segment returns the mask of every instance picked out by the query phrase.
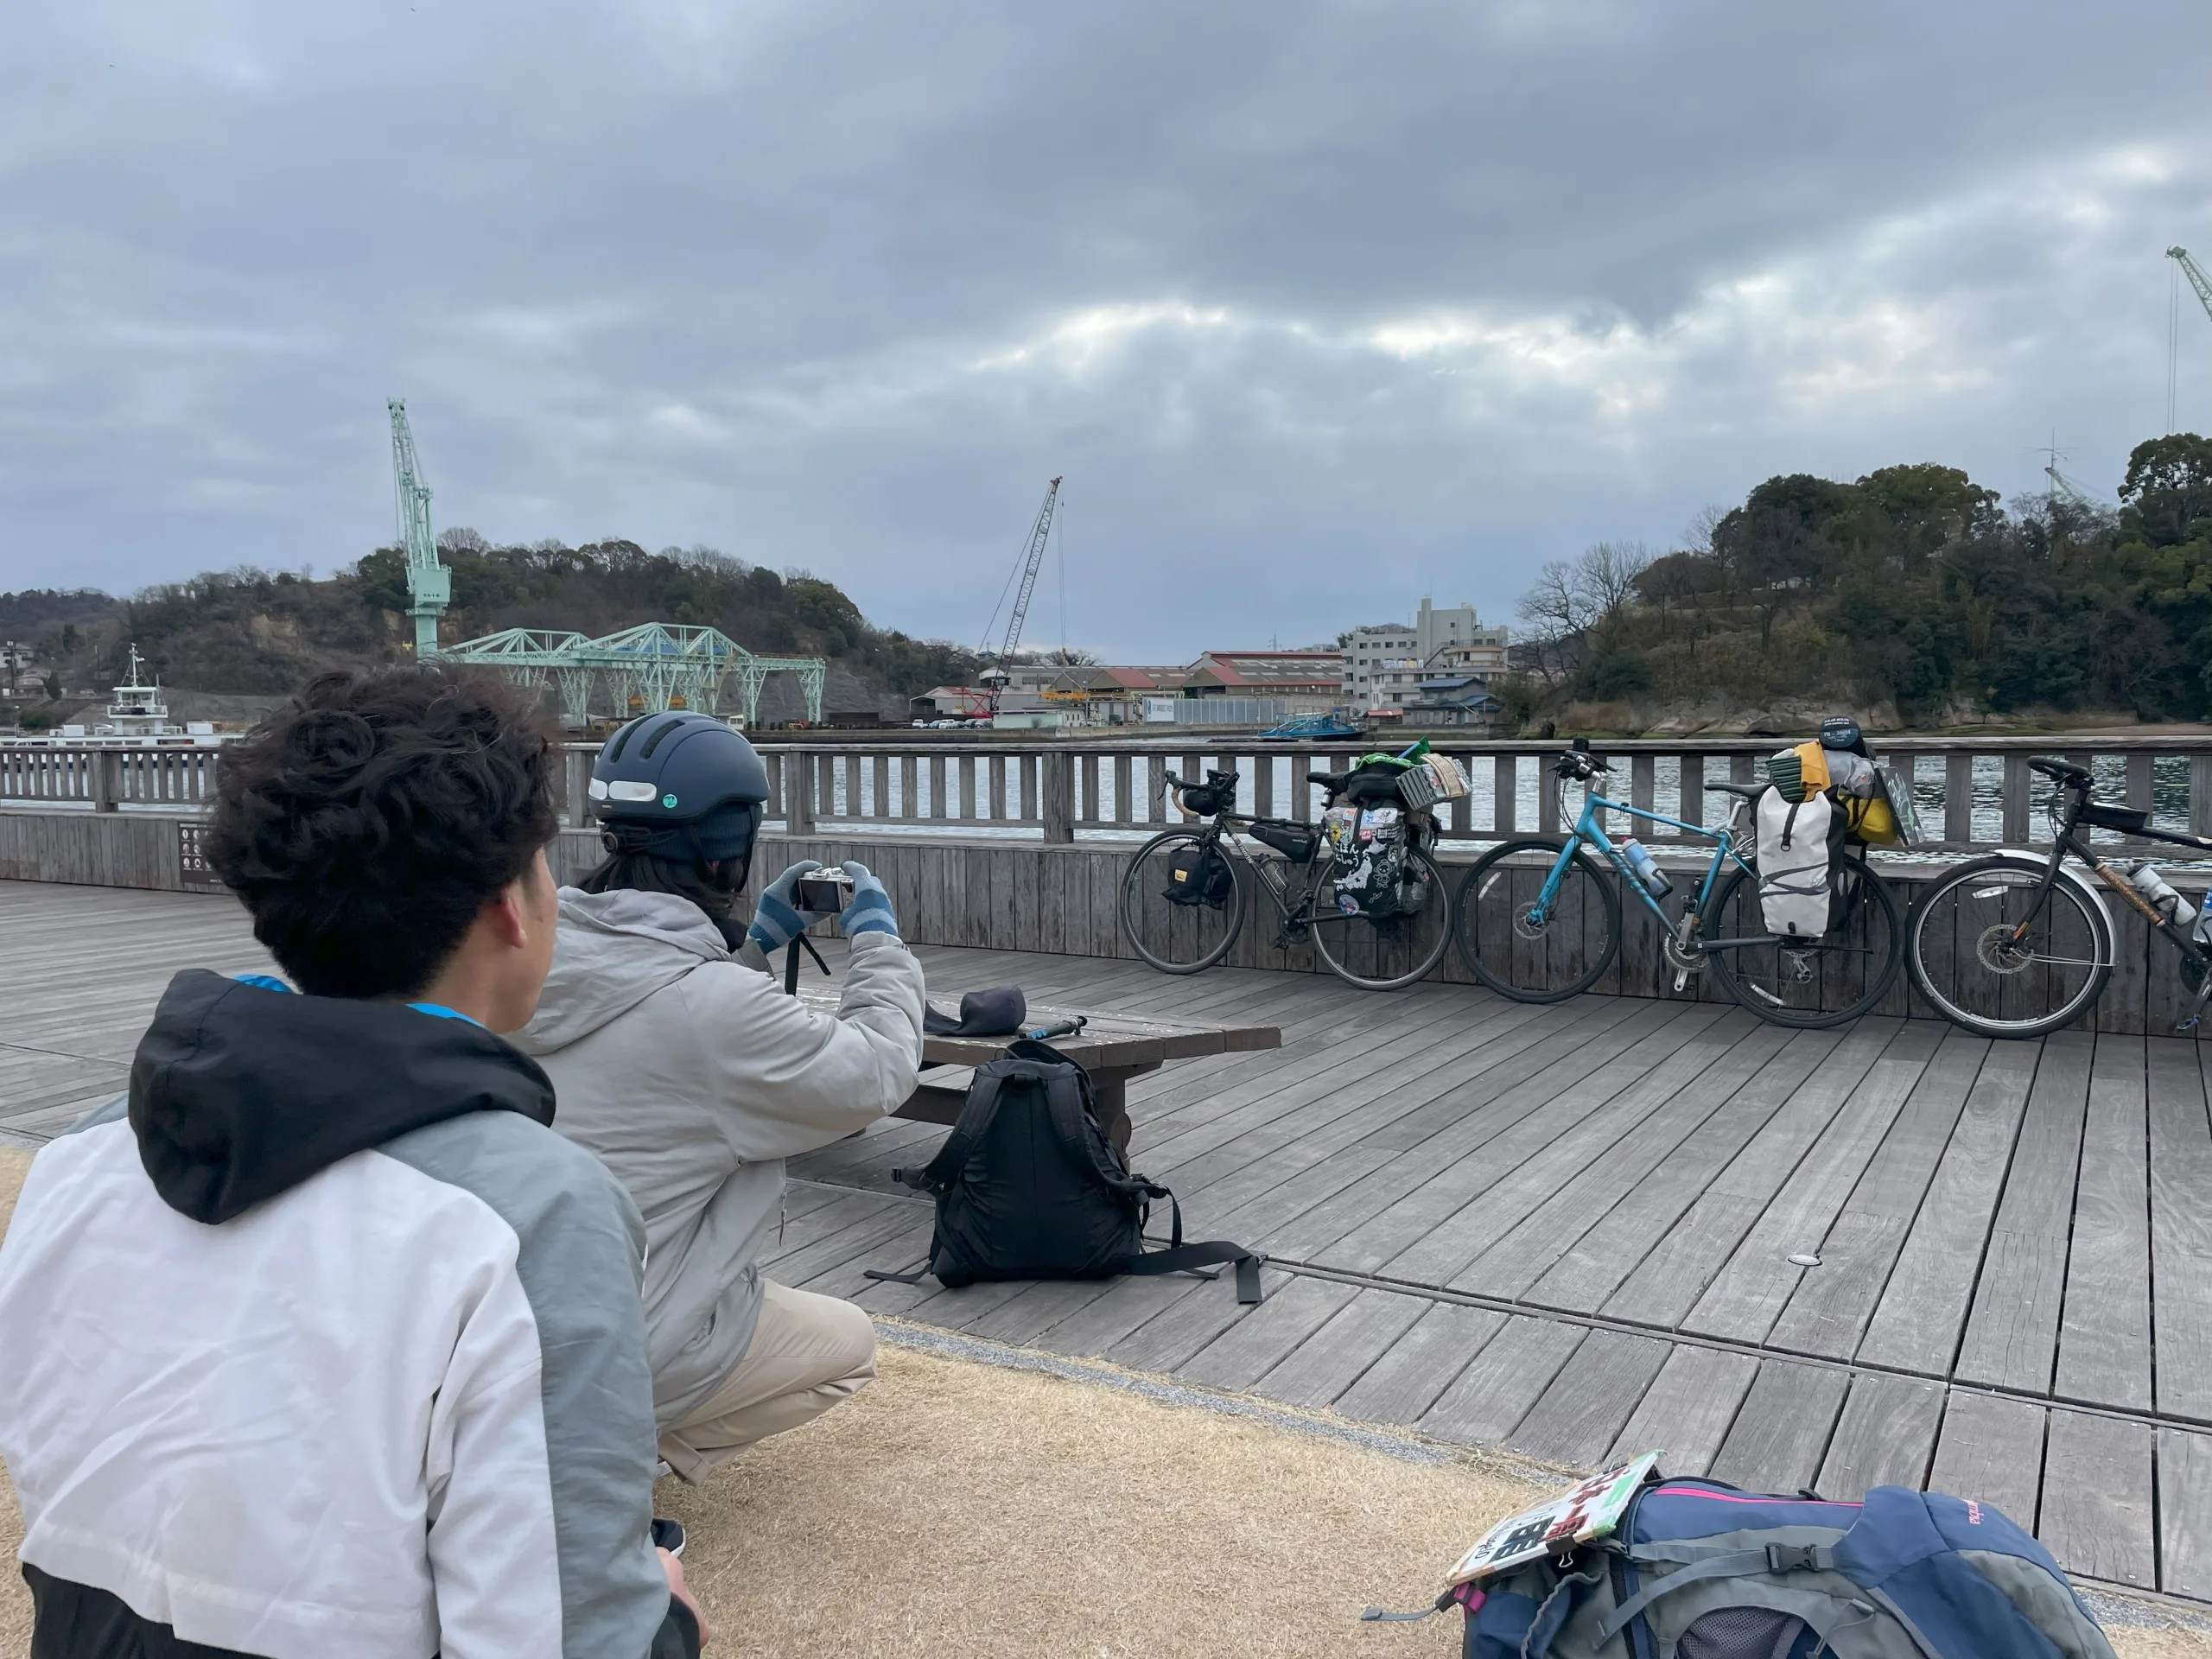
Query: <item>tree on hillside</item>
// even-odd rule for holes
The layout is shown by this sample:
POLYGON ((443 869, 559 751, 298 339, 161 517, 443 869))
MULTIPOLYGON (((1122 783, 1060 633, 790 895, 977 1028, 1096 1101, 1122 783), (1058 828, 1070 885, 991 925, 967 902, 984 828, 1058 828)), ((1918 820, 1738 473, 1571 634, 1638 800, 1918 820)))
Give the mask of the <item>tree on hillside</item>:
POLYGON ((1637 575, 1627 599, 1607 615, 1583 566, 1547 565, 1521 608, 1553 696, 1603 696, 1643 682, 1668 698, 1828 696, 1872 703, 1892 699, 1908 718, 1925 718, 1959 702, 1996 712, 2037 708, 2128 709, 2147 719, 2212 715, 2212 441, 2176 434, 2139 445, 2130 458, 2118 513, 2055 493, 2024 499, 2009 511, 1961 469, 1928 461, 1881 467, 1848 483, 1800 474, 1770 478, 1637 575))

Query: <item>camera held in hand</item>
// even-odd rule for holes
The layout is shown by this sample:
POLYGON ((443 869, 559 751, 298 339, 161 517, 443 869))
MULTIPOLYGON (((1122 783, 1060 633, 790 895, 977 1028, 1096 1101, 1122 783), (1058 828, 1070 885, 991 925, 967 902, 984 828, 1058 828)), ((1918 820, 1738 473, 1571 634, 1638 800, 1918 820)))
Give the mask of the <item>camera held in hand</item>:
POLYGON ((798 910, 811 915, 840 915, 852 900, 855 890, 854 879, 841 870, 823 868, 801 876, 795 890, 798 910))

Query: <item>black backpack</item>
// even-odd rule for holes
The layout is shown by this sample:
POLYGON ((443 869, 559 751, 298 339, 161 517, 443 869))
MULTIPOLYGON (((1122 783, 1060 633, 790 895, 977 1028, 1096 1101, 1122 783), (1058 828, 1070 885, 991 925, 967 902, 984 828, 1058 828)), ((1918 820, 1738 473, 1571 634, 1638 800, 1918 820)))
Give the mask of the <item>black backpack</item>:
MULTIPOLYGON (((1169 1190, 1130 1172, 1096 1119, 1088 1072, 1044 1042, 1023 1039, 1008 1046, 1007 1058, 978 1066, 958 1120, 932 1160, 921 1169, 894 1169, 893 1178, 935 1198, 938 1213, 926 1272, 950 1288, 985 1280, 1100 1278, 1120 1274, 1154 1275, 1234 1262, 1239 1302, 1260 1302, 1259 1259, 1251 1250, 1224 1241, 1184 1244, 1179 1209, 1169 1190), (1167 1200, 1173 1216, 1170 1249, 1147 1253, 1141 1237, 1153 1200, 1167 1200)), ((868 1277, 912 1284, 924 1276, 870 1270, 868 1277)))
POLYGON ((1169 884, 1160 896, 1178 906, 1224 908, 1232 890, 1236 875, 1227 858, 1215 846, 1192 842, 1183 844, 1172 856, 1168 864, 1169 884))

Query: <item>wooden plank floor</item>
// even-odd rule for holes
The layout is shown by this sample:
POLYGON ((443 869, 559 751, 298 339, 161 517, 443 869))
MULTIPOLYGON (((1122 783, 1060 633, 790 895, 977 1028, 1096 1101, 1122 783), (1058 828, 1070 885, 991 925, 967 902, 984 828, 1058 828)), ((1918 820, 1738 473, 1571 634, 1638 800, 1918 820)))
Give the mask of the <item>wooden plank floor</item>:
MULTIPOLYGON (((1193 1236, 1236 1237, 1268 1254, 1267 1301, 1241 1309, 1226 1282, 1181 1278, 944 1287, 868 1281, 866 1268, 910 1267, 926 1249, 930 1210, 890 1182, 890 1168, 925 1160, 944 1130, 891 1120, 799 1161, 773 1275, 890 1313, 1004 1342, 1084 1356, 1580 1467, 1657 1445, 1671 1467, 1758 1487, 1853 1494, 1878 1483, 1929 1484, 1998 1503, 2083 1576, 2212 1600, 2212 1124, 2202 1050, 2188 1041, 2066 1033, 2038 1044, 1992 1044, 1929 1022, 1867 1019, 1847 1032, 1784 1033, 1712 1004, 1594 997, 1535 1008, 1453 985, 1372 996, 1310 976, 1221 969, 1186 981, 1109 960, 932 948, 923 952, 939 1001, 984 985, 1018 982, 1036 1000, 1192 1019, 1262 1017, 1283 1027, 1281 1049, 1176 1064, 1131 1084, 1136 1166, 1177 1190, 1193 1236)), ((195 964, 235 973, 269 966, 226 898, 0 882, 0 947, 10 995, 0 1032, 0 1138, 33 1145, 123 1087, 138 1032, 170 972, 195 964)))

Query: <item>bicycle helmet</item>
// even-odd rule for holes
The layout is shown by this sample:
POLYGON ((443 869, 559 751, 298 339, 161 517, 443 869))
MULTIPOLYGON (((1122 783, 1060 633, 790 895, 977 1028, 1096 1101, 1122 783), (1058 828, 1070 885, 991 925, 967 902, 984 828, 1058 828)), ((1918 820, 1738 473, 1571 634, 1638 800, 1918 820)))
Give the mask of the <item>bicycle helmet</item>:
POLYGON ((1824 718, 1819 730, 1819 741, 1822 747, 1832 750, 1852 753, 1864 758, 1872 759, 1859 725, 1854 719, 1846 715, 1824 718))
POLYGON ((703 713, 675 711, 645 715, 626 723, 606 742, 595 760, 588 790, 610 852, 646 853, 702 864, 748 860, 770 791, 766 766, 750 742, 733 728, 703 713))

